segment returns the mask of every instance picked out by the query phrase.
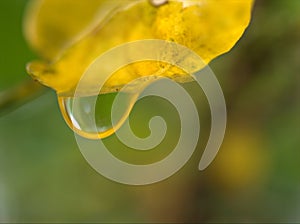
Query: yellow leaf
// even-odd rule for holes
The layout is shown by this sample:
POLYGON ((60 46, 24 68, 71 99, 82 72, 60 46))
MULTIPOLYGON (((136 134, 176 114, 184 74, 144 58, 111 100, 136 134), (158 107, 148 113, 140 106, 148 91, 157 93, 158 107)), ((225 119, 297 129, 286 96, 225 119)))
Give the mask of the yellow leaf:
MULTIPOLYGON (((230 50, 240 38, 249 23, 251 15, 252 0, 216 0, 170 1, 166 4, 155 7, 145 0, 129 1, 93 0, 92 7, 87 6, 91 1, 72 0, 41 0, 45 8, 38 10, 28 10, 27 20, 25 28, 30 43, 45 57, 51 61, 40 61, 30 63, 27 68, 33 78, 56 90, 59 95, 69 96, 73 91, 76 85, 86 69, 97 57, 106 51, 121 44, 137 40, 150 39, 161 39, 181 44, 193 50, 207 63, 216 57, 230 50), (88 15, 77 27, 78 15, 88 15), (66 12, 56 13, 53 20, 52 15, 58 8, 65 8, 66 12), (86 7, 75 5, 80 1, 86 7), (74 9, 68 14, 68 8, 74 9), (65 34, 61 34, 58 30, 63 30, 65 34), (50 7, 53 3, 57 7, 50 7), (92 11, 93 16, 89 16, 92 11), (31 24, 40 24, 35 26, 31 24)), ((124 85, 136 78, 150 75, 164 67, 163 63, 157 63, 148 61, 126 66, 111 77, 105 85, 103 92, 114 92, 124 85)), ((190 77, 177 67, 169 67, 162 75, 181 82, 190 81, 190 77)))

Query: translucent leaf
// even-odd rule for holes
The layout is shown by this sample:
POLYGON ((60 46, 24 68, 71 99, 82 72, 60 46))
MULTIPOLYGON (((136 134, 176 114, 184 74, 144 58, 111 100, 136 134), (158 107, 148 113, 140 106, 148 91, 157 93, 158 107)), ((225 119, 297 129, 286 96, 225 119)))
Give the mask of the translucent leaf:
MULTIPOLYGON (((132 41, 146 39, 161 39, 178 43, 186 46, 193 50, 201 56, 205 63, 209 63, 214 58, 230 50, 236 43, 242 35, 249 23, 251 15, 252 0, 204 0, 182 1, 171 1, 156 8, 147 1, 127 1, 99 0, 98 10, 94 5, 98 20, 93 20, 88 16, 84 22, 77 26, 78 15, 87 13, 85 8, 74 6, 74 0, 50 0, 44 1, 45 7, 44 11, 50 14, 57 9, 51 6, 51 1, 58 1, 57 6, 64 3, 64 8, 74 8, 74 13, 63 15, 52 20, 50 15, 43 17, 39 10, 33 12, 41 17, 29 14, 28 24, 35 24, 37 19, 45 20, 45 23, 40 22, 40 27, 26 26, 26 30, 35 29, 37 35, 37 30, 47 30, 46 21, 59 30, 69 26, 74 28, 66 28, 64 35, 54 32, 49 36, 42 34, 36 39, 29 37, 33 46, 48 58, 52 59, 50 63, 45 61, 29 63, 28 70, 33 78, 54 89, 61 95, 68 95, 72 93, 83 73, 93 60, 106 51, 118 45, 132 41), (86 31, 80 37, 76 36, 82 29, 86 31), (95 28, 85 29, 88 22, 90 27, 95 28), (64 47, 69 43, 68 48, 64 47)), ((139 62, 141 63, 126 66, 111 77, 101 92, 114 92, 130 81, 138 77, 151 75, 162 67, 162 63, 148 62, 139 62)), ((190 81, 190 77, 175 67, 170 67, 161 75, 169 77, 181 82, 190 81)), ((91 1, 84 1, 86 5, 91 1)))

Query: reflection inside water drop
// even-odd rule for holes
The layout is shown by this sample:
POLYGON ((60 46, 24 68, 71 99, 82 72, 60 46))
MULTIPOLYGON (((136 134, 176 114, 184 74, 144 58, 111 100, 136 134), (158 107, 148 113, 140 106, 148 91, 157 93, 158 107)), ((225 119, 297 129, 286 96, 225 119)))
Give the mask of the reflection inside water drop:
POLYGON ((96 96, 72 97, 67 97, 59 96, 58 99, 60 109, 65 120, 69 127, 73 129, 76 133, 86 138, 93 139, 105 138, 113 134, 116 130, 120 128, 129 115, 139 94, 137 94, 120 92, 118 93, 101 94, 96 96), (111 113, 113 102, 118 94, 119 100, 118 107, 116 113, 114 113, 114 127, 112 124, 111 113))

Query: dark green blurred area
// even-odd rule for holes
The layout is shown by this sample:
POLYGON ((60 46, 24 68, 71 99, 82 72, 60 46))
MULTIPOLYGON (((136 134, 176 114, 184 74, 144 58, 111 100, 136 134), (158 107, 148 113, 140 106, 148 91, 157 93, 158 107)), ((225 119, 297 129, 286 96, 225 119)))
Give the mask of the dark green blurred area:
POLYGON ((0 64, 1 68, 0 85, 0 90, 2 90, 6 87, 10 86, 19 82, 23 79, 28 78, 24 69, 25 65, 28 61, 28 59, 34 58, 32 53, 26 43, 23 37, 22 28, 22 19, 24 8, 26 4, 27 0, 15 0, 11 1, 7 0, 3 0, 1 3, 1 11, 0 15, 1 21, 1 34, 0 38, 1 44, 1 57, 0 64))
MULTIPOLYGON (((231 52, 213 61, 211 67, 219 79, 227 102, 228 114, 228 126, 224 142, 216 159, 206 170, 199 172, 197 167, 209 133, 209 110, 203 93, 192 83, 184 85, 196 102, 200 113, 201 133, 197 150, 188 164, 175 175, 165 181, 148 186, 136 187, 118 184, 104 178, 91 168, 80 153, 72 131, 66 125, 59 111, 55 93, 51 90, 0 118, 0 222, 245 222, 300 222, 300 98, 300 0, 257 0, 254 9, 252 23, 243 37, 231 52)), ((27 1, 23 0, 1 0, 0 4, 1 28, 0 91, 4 91, 29 78, 25 71, 25 64, 36 57, 27 46, 22 34, 22 14, 27 1)), ((113 154, 127 161, 138 163, 142 161, 149 163, 166 155, 170 152, 163 151, 167 145, 175 145, 179 134, 178 116, 167 103, 158 99, 146 99, 145 102, 138 102, 131 116, 132 125, 138 136, 144 137, 149 134, 148 121, 155 114, 165 117, 170 131, 162 144, 148 152, 134 154, 135 151, 122 146, 115 136, 110 137, 104 141, 110 147, 113 154)))

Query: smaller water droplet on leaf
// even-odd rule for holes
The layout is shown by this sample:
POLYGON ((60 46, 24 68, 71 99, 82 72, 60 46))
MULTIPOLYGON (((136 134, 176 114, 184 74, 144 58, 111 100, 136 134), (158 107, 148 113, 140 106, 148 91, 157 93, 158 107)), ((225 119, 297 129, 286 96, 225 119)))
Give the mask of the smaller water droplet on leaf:
POLYGON ((162 5, 168 3, 168 0, 149 0, 149 1, 153 6, 157 7, 162 5))

